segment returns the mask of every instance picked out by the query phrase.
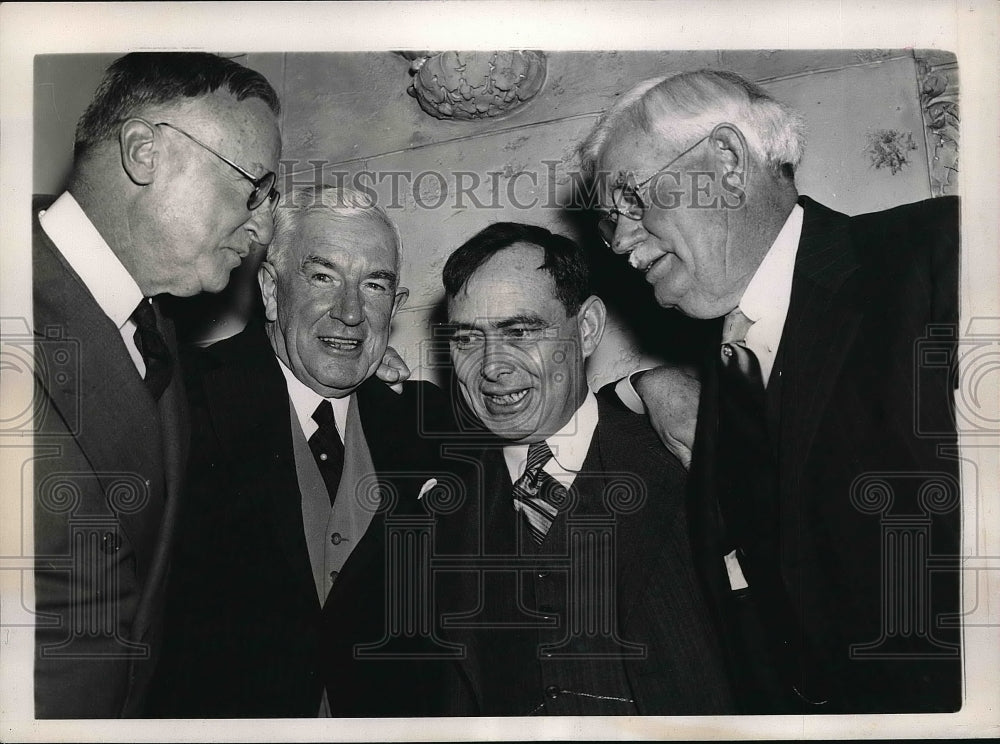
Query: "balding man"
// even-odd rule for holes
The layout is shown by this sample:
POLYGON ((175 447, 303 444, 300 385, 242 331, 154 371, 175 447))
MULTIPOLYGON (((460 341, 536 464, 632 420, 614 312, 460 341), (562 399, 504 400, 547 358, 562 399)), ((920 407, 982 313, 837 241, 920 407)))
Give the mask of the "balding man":
MULTIPOLYGON (((951 376, 957 320, 958 201, 946 197, 853 218, 839 214, 798 193, 793 177, 803 149, 801 118, 758 86, 728 72, 698 71, 647 82, 624 94, 580 147, 583 160, 599 181, 605 215, 599 229, 608 246, 645 275, 659 304, 696 318, 719 319, 719 345, 705 371, 692 470, 697 489, 691 515, 703 577, 722 624, 746 711, 760 713, 954 711, 961 703, 958 610, 959 500, 951 376)), ((657 378, 650 374, 639 381, 640 394, 656 397, 657 378)))
POLYGON ((37 718, 111 718, 144 714, 149 681, 160 652, 164 588, 187 448, 187 416, 172 324, 161 313, 153 298, 164 293, 182 297, 225 288, 231 272, 256 243, 270 242, 280 144, 277 94, 260 74, 209 53, 129 54, 112 63, 77 128, 73 169, 67 190, 52 203, 36 203, 33 238, 34 317, 39 398, 36 402, 34 532, 36 561, 35 712, 37 718))

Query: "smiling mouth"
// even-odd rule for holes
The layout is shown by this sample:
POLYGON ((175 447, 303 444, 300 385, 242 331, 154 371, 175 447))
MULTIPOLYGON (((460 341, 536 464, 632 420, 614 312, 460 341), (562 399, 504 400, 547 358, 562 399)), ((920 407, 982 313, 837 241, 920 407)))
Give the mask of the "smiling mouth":
POLYGON ((318 336, 318 340, 329 349, 341 352, 350 352, 357 351, 361 345, 361 340, 332 336, 318 336))
POLYGON ((483 393, 488 402, 497 407, 513 406, 523 400, 528 393, 528 388, 514 392, 497 395, 483 393))

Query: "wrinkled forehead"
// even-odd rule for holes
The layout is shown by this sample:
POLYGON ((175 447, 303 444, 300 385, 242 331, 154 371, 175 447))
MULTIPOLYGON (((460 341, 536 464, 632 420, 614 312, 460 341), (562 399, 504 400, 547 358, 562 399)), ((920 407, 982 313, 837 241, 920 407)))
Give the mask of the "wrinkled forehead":
POLYGON ((398 273, 400 261, 398 239, 395 231, 375 211, 354 209, 343 212, 335 211, 325 207, 318 206, 302 212, 290 241, 295 255, 300 258, 311 253, 343 251, 364 259, 371 264, 398 273))
POLYGON ((232 94, 221 90, 204 95, 182 99, 160 106, 147 115, 163 118, 181 126, 191 134, 224 153, 239 151, 254 161, 248 165, 257 166, 266 171, 277 171, 281 148, 281 142, 277 119, 266 103, 259 98, 251 97, 239 100, 232 94))
POLYGON ((472 317, 495 322, 517 317, 524 319, 533 317, 550 321, 565 320, 566 311, 557 294, 555 281, 550 272, 541 268, 545 261, 544 248, 528 243, 517 243, 496 253, 473 271, 458 293, 448 303, 450 318, 467 321, 472 317))
POLYGON ((637 126, 627 122, 620 122, 611 128, 595 162, 594 179, 597 195, 604 207, 610 206, 612 192, 625 183, 631 182, 633 184, 655 170, 666 152, 670 150, 670 144, 657 134, 647 133, 637 126))

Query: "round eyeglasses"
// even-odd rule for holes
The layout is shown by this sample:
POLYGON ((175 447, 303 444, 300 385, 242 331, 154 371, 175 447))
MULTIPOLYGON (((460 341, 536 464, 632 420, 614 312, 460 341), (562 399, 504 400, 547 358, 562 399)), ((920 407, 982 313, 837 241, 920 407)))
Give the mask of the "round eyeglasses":
POLYGON ((253 188, 247 201, 247 210, 254 211, 268 200, 270 208, 274 210, 281 193, 275 189, 276 176, 274 172, 269 171, 259 178, 255 178, 252 174, 219 153, 184 130, 167 122, 159 122, 154 126, 164 126, 180 133, 233 168, 252 184, 253 188))

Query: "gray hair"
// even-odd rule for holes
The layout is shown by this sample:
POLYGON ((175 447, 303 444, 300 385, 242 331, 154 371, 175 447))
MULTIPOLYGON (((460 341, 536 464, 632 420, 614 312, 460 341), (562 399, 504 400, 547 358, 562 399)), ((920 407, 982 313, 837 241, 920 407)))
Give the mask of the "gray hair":
POLYGON ((397 274, 401 268, 402 256, 402 243, 399 230, 383 209, 379 207, 371 194, 344 186, 323 184, 319 186, 297 186, 281 198, 274 215, 275 226, 272 240, 267 249, 266 260, 279 269, 286 252, 305 214, 321 211, 335 222, 345 222, 353 220, 368 220, 385 228, 393 237, 397 260, 397 274))
POLYGON ((624 125, 630 125, 649 134, 658 134, 668 141, 683 144, 708 135, 717 124, 727 122, 740 128, 752 153, 776 175, 789 168, 793 174, 800 161, 804 150, 804 123, 801 115, 768 94, 764 89, 732 72, 708 70, 699 70, 644 81, 625 93, 601 118, 578 150, 582 168, 593 176, 597 161, 613 131, 624 125))

